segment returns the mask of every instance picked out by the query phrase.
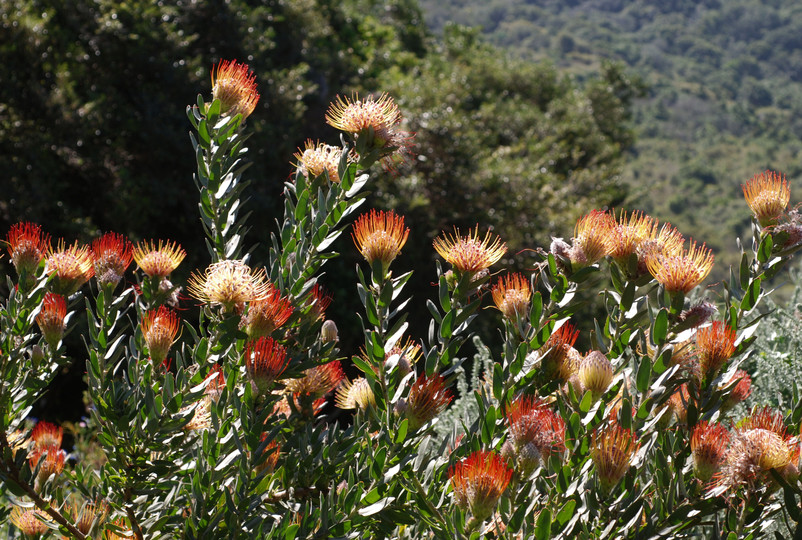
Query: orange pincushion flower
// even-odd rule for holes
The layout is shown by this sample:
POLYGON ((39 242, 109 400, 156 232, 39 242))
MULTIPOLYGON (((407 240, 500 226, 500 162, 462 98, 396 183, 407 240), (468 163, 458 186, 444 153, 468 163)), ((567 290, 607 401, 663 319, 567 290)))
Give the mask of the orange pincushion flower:
POLYGON ((372 96, 360 100, 357 94, 351 98, 338 96, 336 102, 331 103, 326 115, 326 122, 336 129, 354 134, 362 134, 371 128, 375 139, 379 142, 379 146, 383 146, 388 142, 393 140, 395 127, 401 122, 401 114, 394 100, 388 94, 384 93, 377 99, 372 96))
POLYGON ((47 421, 39 421, 32 430, 30 438, 33 442, 35 448, 42 449, 49 447, 53 447, 60 448, 63 437, 63 428, 47 421))
POLYGON ((52 475, 60 475, 65 465, 66 453, 57 446, 49 446, 42 448, 35 448, 28 454, 29 464, 32 470, 38 466, 37 480, 41 483, 45 481, 52 475))
POLYGON ((88 503, 82 506, 81 503, 76 503, 72 509, 72 513, 76 528, 85 535, 89 533, 94 523, 102 523, 105 519, 109 511, 109 506, 105 503, 88 503))
POLYGON ((474 452, 448 469, 456 504, 464 509, 470 509, 472 514, 477 520, 482 521, 491 515, 499 499, 507 487, 512 476, 513 471, 507 467, 502 458, 497 453, 482 450, 474 452))
POLYGON ((646 261, 648 269, 658 282, 662 284, 668 292, 686 294, 705 279, 713 267, 714 257, 711 250, 704 244, 698 246, 693 240, 687 252, 683 251, 678 254, 660 253, 654 250, 648 254, 646 261))
POLYGON ((286 387, 289 392, 302 394, 306 394, 319 397, 333 390, 344 378, 344 374, 339 360, 329 363, 320 365, 306 370, 303 378, 297 379, 291 379, 286 381, 286 387))
POLYGON ((264 395, 268 393, 274 381, 284 370, 288 364, 286 349, 270 337, 266 338, 262 337, 255 341, 249 342, 245 350, 245 366, 248 373, 259 394, 264 395))
POLYGON ((305 144, 304 150, 299 149, 294 155, 297 161, 297 166, 301 173, 313 178, 321 175, 325 172, 331 182, 340 183, 339 170, 339 165, 342 155, 342 148, 319 142, 317 144, 313 143, 311 139, 308 139, 305 144))
POLYGON ((323 318, 325 315, 325 310, 328 308, 334 298, 325 291, 325 290, 320 284, 316 283, 312 289, 308 297, 306 303, 311 306, 310 312, 314 318, 323 318))
POLYGON ((68 296, 74 293, 94 275, 94 267, 91 252, 87 246, 79 246, 77 242, 69 247, 65 246, 64 241, 60 240, 56 250, 50 252, 47 262, 47 268, 48 274, 54 276, 54 286, 59 293, 68 296))
POLYGON ((271 286, 268 282, 264 268, 254 272, 251 268, 241 261, 235 260, 223 260, 209 266, 202 275, 192 273, 187 286, 187 290, 190 295, 197 299, 208 303, 220 305, 228 312, 234 309, 241 310, 246 302, 264 300, 268 298, 271 286))
POLYGON ((410 373, 421 356, 421 346, 413 342, 411 338, 407 337, 406 341, 400 346, 400 340, 389 350, 385 354, 385 365, 389 373, 392 369, 396 365, 403 376, 410 373))
POLYGON ((36 318, 37 324, 45 340, 51 348, 56 349, 62 337, 65 329, 65 319, 67 311, 67 306, 64 297, 60 295, 48 292, 44 296, 42 307, 36 318))
POLYGON ((751 377, 747 372, 739 368, 726 383, 725 381, 722 386, 729 386, 738 381, 730 391, 722 408, 725 409, 730 409, 736 405, 746 400, 751 394, 751 377))
POLYGON ((157 245, 155 241, 138 243, 133 249, 133 258, 140 269, 149 277, 167 277, 177 268, 186 256, 186 252, 179 245, 174 242, 164 242, 160 239, 157 245))
POLYGON ((763 173, 757 174, 742 187, 745 199, 761 227, 766 227, 777 223, 777 219, 786 209, 790 200, 790 190, 784 174, 768 170, 763 173))
POLYGON ((285 324, 293 312, 293 306, 289 300, 281 297, 280 291, 273 285, 268 282, 266 296, 262 299, 254 301, 249 303, 247 314, 243 316, 242 325, 250 339, 256 339, 268 335, 285 324))
POLYGON ((26 222, 13 224, 7 235, 6 240, 11 260, 18 274, 35 274, 37 267, 50 251, 50 239, 49 235, 42 233, 41 227, 37 224, 26 222))
POLYGON ((541 349, 541 354, 540 369, 544 377, 549 378, 559 377, 563 380, 567 380, 578 366, 574 366, 571 352, 579 334, 578 330, 571 322, 566 322, 550 336, 546 343, 541 349))
POLYGON ((593 264, 609 254, 613 246, 613 235, 616 228, 616 223, 614 217, 605 211, 593 210, 592 212, 579 219, 575 226, 573 244, 568 254, 574 270, 593 264))
POLYGON ((565 422, 560 416, 547 407, 546 403, 537 397, 529 396, 521 396, 512 403, 507 413, 510 441, 513 447, 511 453, 516 459, 517 464, 527 472, 531 472, 541 459, 545 465, 552 454, 562 454, 565 449, 565 422))
POLYGON ((396 215, 392 210, 388 212, 371 210, 369 213, 363 214, 356 220, 352 237, 357 247, 367 262, 371 264, 376 260, 380 261, 386 270, 390 264, 398 255, 408 239, 409 229, 404 226, 404 217, 396 215))
POLYGON ((492 290, 492 296, 495 304, 506 318, 512 321, 516 321, 528 315, 529 302, 531 298, 531 290, 529 281, 518 273, 512 273, 499 280, 492 290))
POLYGON ((506 243, 502 242, 498 237, 493 238, 488 230, 483 239, 479 239, 478 225, 474 232, 469 231, 468 236, 460 236, 459 231, 456 227, 453 236, 446 235, 436 238, 433 242, 434 250, 460 272, 477 272, 488 268, 500 260, 507 251, 506 243))
POLYGON ((674 415, 677 417, 677 421, 682 424, 686 423, 688 406, 691 400, 690 393, 686 384, 682 384, 669 398, 668 405, 671 409, 674 415))
MULTIPOLYGON (((266 446, 261 455, 264 459, 264 461, 255 466, 256 473, 260 473, 266 471, 268 474, 273 472, 278 462, 280 455, 280 447, 279 443, 275 441, 271 441, 266 446)), ((263 433, 260 439, 260 442, 264 442, 267 437, 267 433, 263 433)))
POLYGON ((697 478, 704 483, 708 482, 719 469, 724 462, 730 438, 729 432, 722 424, 710 424, 706 421, 701 421, 695 427, 692 434, 690 443, 693 460, 694 473, 697 478))
POLYGON ((451 392, 445 386, 443 377, 438 373, 430 377, 423 374, 413 383, 406 401, 404 411, 409 423, 409 429, 413 431, 418 429, 441 413, 453 399, 451 392))
POLYGON ((592 436, 590 454, 595 465, 602 492, 609 493, 623 477, 629 468, 631 459, 640 446, 635 435, 631 430, 623 428, 620 424, 614 423, 605 429, 594 431, 592 436))
POLYGON ((633 211, 628 218, 626 213, 622 211, 615 227, 611 228, 611 244, 610 255, 621 264, 625 264, 631 255, 636 253, 638 248, 646 241, 654 239, 657 233, 657 220, 647 215, 640 211, 633 211))
POLYGON ((92 242, 92 254, 95 276, 101 284, 117 285, 133 259, 133 249, 131 243, 122 235, 110 232, 92 242))
POLYGON ((147 345, 151 360, 156 364, 162 363, 166 358, 178 332, 179 324, 179 319, 176 313, 165 306, 161 306, 156 310, 150 310, 143 316, 141 324, 141 331, 147 345))
POLYGON ((363 377, 358 377, 351 381, 345 379, 337 389, 335 399, 336 406, 345 410, 358 408, 363 411, 370 407, 375 405, 375 396, 369 385, 367 380, 363 377))
POLYGON ((696 348, 702 384, 706 385, 715 378, 722 367, 735 351, 736 332, 728 325, 721 321, 714 321, 711 325, 698 330, 696 336, 696 348))
POLYGON ((243 121, 254 111, 260 97, 257 88, 254 75, 247 64, 241 64, 234 61, 221 60, 216 68, 211 69, 211 78, 213 99, 219 99, 221 103, 221 113, 233 116, 241 113, 243 121))
POLYGON ((24 509, 20 507, 14 507, 11 513, 10 518, 11 523, 26 537, 33 538, 37 538, 46 533, 49 529, 45 521, 49 521, 49 515, 38 509, 24 509))

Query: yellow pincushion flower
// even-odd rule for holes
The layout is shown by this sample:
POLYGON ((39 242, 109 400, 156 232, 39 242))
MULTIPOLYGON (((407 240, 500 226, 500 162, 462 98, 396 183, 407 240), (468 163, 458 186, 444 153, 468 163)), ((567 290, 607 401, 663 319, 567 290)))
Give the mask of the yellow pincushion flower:
POLYGON ((352 236, 357 247, 368 263, 372 263, 377 260, 381 262, 386 271, 390 264, 397 256, 409 237, 409 229, 404 226, 404 217, 396 215, 393 211, 386 212, 373 210, 369 213, 363 214, 356 220, 352 236))
POLYGON ((221 60, 216 69, 212 69, 211 76, 213 91, 213 98, 221 100, 221 113, 233 116, 237 114, 242 114, 243 121, 253 112, 260 97, 257 88, 254 75, 247 64, 241 64, 234 61, 221 60))
POLYGON ((790 191, 785 176, 781 173, 767 170, 763 173, 757 174, 742 187, 745 199, 761 227, 765 227, 777 224, 777 219, 786 209, 790 200, 790 191))
POLYGON ((267 299, 271 288, 266 277, 265 270, 261 269, 255 272, 248 266, 241 261, 233 260, 224 260, 209 266, 202 275, 192 274, 188 282, 187 289, 190 295, 199 300, 209 303, 223 306, 224 311, 228 312, 234 309, 241 310, 246 302, 252 302, 267 299))
POLYGON ((436 251, 459 272, 476 272, 487 269, 493 264, 499 261, 507 251, 506 243, 502 242, 498 237, 493 238, 489 230, 481 240, 477 228, 466 236, 461 236, 456 227, 453 236, 445 235, 434 240, 433 245, 436 251))
POLYGON ((313 178, 321 175, 326 172, 330 181, 336 183, 340 183, 339 170, 339 165, 342 154, 342 149, 337 147, 318 142, 316 145, 312 140, 307 140, 303 151, 300 150, 293 155, 297 161, 297 167, 305 174, 313 178))
POLYGON ((704 280, 712 269, 714 260, 713 252, 703 244, 699 246, 693 240, 688 250, 675 254, 660 253, 656 251, 649 254, 646 261, 647 267, 657 281, 663 285, 668 292, 686 294, 704 280))

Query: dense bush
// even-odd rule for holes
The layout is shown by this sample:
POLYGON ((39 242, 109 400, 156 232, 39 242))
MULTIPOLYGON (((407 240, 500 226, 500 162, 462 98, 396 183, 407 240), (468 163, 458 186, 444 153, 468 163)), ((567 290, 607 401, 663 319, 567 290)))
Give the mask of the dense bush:
POLYGON ((799 521, 800 402, 794 388, 791 406, 755 408, 739 421, 729 412, 750 393, 750 376, 738 367, 755 340, 768 280, 781 271, 802 242, 799 215, 786 212, 790 195, 784 176, 770 172, 754 176, 743 189, 753 213, 753 239, 720 291, 693 302, 689 298, 713 268, 711 251, 645 214, 592 210, 579 219, 570 242, 555 238, 531 275, 490 273, 508 251, 503 239, 479 228, 446 230, 433 240, 439 257, 433 299, 407 298, 403 251, 410 233, 405 218, 394 212, 364 211, 349 225, 363 203, 373 165, 391 167, 406 156, 413 136, 401 128, 401 112, 390 96, 339 97, 328 109, 326 122, 341 132, 341 147, 311 141, 295 155, 296 172, 284 187, 284 216, 271 236, 269 258, 259 262, 247 248, 245 216, 248 119, 259 98, 248 66, 223 62, 216 70, 212 99, 187 108, 197 169, 195 181, 210 263, 183 284, 170 280, 187 253, 168 239, 132 243, 112 232, 88 245, 53 243, 39 225, 19 222, 7 234, 8 253, 15 268, 0 315, 0 479, 4 483, 2 517, 9 535, 125 538, 532 537, 592 538, 713 536, 754 537, 777 519, 793 533, 799 521), (80 334, 86 346, 88 419, 74 429, 75 447, 64 448, 63 427, 27 419, 31 406, 66 362, 62 339, 66 330, 80 334), (354 273, 364 345, 358 350, 339 350, 337 323, 325 315, 331 300, 317 282, 337 237, 350 233, 363 260, 354 273), (465 377, 463 347, 490 299, 503 317, 501 348, 482 347, 469 380, 465 377), (590 351, 577 351, 579 292, 599 293, 607 314, 591 322, 590 351), (431 317, 427 336, 408 335, 411 301, 424 302, 431 317), (181 320, 187 294, 201 305, 198 321, 181 320), (349 359, 360 375, 346 380, 341 362, 349 359), (69 324, 77 311, 86 311, 86 327, 69 324), (136 285, 121 280, 136 261, 136 285))

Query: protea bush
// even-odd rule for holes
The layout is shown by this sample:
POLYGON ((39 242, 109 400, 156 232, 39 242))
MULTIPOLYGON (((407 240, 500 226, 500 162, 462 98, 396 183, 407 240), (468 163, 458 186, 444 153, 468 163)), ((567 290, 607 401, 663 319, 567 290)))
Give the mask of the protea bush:
POLYGON ((339 145, 310 141, 294 155, 295 172, 284 188, 284 216, 271 234, 248 230, 243 214, 249 116, 259 98, 256 79, 244 64, 222 61, 213 73, 213 96, 187 108, 197 169, 194 179, 209 259, 185 284, 171 277, 187 254, 170 238, 132 243, 118 233, 107 233, 88 246, 62 239, 55 242, 35 223, 17 223, 4 240, 14 268, 0 312, 0 518, 8 535, 29 538, 605 538, 758 537, 771 527, 780 536, 800 535, 800 401, 794 387, 792 403, 742 412, 754 382, 742 368, 762 319, 768 281, 782 270, 802 243, 798 214, 788 210, 790 190, 783 174, 766 171, 743 186, 753 217, 753 237, 741 243, 741 262, 723 283, 701 289, 715 261, 706 245, 641 212, 590 209, 578 221, 571 241, 556 238, 548 249, 526 245, 538 258, 527 273, 500 267, 508 245, 487 227, 445 231, 431 241, 440 258, 433 298, 406 298, 404 290, 416 265, 403 255, 412 222, 396 212, 362 208, 374 165, 392 169, 408 158, 415 137, 404 131, 402 113, 391 96, 342 96, 332 104, 324 120, 342 132, 339 145), (32 406, 67 361, 62 337, 77 332, 85 343, 87 417, 66 448, 63 427, 29 419, 32 406), (341 350, 337 322, 325 314, 331 300, 318 282, 335 240, 345 232, 363 258, 353 275, 364 339, 357 350, 341 350), (466 345, 478 316, 500 319, 503 345, 474 363, 466 345), (412 301, 425 303, 432 318, 427 336, 410 335, 407 314, 412 301), (596 294, 606 315, 582 321, 579 292, 596 294), (270 247, 268 260, 258 260, 244 247, 259 241, 270 247), (198 320, 187 319, 187 302, 201 306, 198 320), (468 387, 464 374, 473 363, 475 376, 468 387))

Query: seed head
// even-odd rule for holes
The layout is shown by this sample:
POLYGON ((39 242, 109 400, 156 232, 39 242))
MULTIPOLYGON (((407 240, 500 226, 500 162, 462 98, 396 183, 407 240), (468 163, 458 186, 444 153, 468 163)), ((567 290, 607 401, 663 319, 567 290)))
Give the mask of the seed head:
POLYGON ((252 113, 256 106, 260 97, 257 88, 254 75, 247 64, 241 64, 234 61, 221 60, 216 68, 211 69, 211 78, 213 99, 219 99, 221 103, 221 114, 233 116, 241 113, 243 121, 252 113))

